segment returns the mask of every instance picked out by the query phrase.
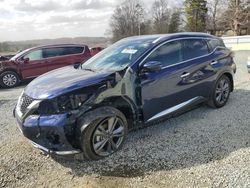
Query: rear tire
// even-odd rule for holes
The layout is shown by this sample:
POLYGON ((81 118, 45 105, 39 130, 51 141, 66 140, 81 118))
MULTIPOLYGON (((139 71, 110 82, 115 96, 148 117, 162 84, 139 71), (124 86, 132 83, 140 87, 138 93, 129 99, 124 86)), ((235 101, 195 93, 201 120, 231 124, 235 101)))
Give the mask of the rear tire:
POLYGON ((212 92, 212 94, 208 102, 208 105, 213 108, 220 108, 224 106, 227 102, 229 98, 230 94, 230 93, 232 90, 232 84, 230 80, 226 75, 222 75, 217 81, 214 88, 212 92))
POLYGON ((3 72, 0 76, 0 85, 5 88, 10 88, 15 87, 19 85, 20 81, 18 74, 12 71, 7 71, 3 72))
POLYGON ((80 142, 83 153, 83 158, 90 160, 98 160, 109 156, 114 153, 121 148, 126 138, 128 131, 128 127, 126 117, 120 111, 115 108, 111 107, 101 107, 87 113, 80 119, 79 123, 80 133, 81 133, 80 138, 80 142), (86 128, 83 126, 88 125, 86 128))

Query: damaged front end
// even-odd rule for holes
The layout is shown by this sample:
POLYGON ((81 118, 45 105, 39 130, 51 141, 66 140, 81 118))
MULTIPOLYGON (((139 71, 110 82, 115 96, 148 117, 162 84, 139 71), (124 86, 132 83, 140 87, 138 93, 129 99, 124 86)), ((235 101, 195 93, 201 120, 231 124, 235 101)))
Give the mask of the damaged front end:
POLYGON ((76 133, 77 124, 76 126, 77 119, 76 116, 79 116, 79 110, 82 114, 90 108, 84 104, 87 100, 91 100, 92 94, 88 93, 92 90, 87 90, 86 94, 82 94, 83 90, 79 90, 71 93, 60 96, 54 99, 44 100, 35 100, 30 97, 24 93, 21 96, 14 111, 14 115, 18 122, 20 128, 25 137, 29 139, 34 146, 38 148, 47 153, 54 153, 59 155, 74 154, 81 152, 76 133))
POLYGON ((74 144, 70 138, 73 133, 72 127, 74 127, 75 121, 71 119, 69 113, 65 112, 60 112, 56 110, 54 105, 54 101, 46 101, 34 100, 27 96, 28 95, 23 94, 20 99, 15 109, 14 114, 16 118, 20 128, 25 137, 29 139, 34 146, 38 148, 47 153, 54 153, 59 155, 80 153, 80 149, 74 144))
MULTIPOLYGON (((117 72, 110 75, 100 82, 90 86, 77 89, 72 91, 50 99, 40 99, 36 100, 27 95, 25 92, 21 95, 14 111, 14 115, 16 118, 20 128, 25 137, 29 139, 34 146, 47 153, 61 155, 81 153, 80 139, 79 132, 78 119, 86 113, 94 108, 99 106, 103 103, 112 102, 110 96, 121 96, 134 99, 136 95, 131 87, 134 87, 134 81, 130 80, 132 76, 126 76, 126 79, 122 79, 125 73, 117 73, 117 72)), ((121 102, 117 105, 123 105, 121 102)))

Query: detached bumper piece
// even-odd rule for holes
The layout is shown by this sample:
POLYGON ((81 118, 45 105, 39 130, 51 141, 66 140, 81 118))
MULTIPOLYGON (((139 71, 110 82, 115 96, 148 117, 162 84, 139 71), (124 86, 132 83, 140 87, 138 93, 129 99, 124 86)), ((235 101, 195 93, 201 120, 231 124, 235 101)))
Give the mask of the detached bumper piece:
POLYGON ((49 154, 64 155, 71 155, 81 153, 81 151, 79 150, 63 151, 56 151, 48 149, 32 141, 30 141, 33 146, 38 149, 44 152, 49 154))

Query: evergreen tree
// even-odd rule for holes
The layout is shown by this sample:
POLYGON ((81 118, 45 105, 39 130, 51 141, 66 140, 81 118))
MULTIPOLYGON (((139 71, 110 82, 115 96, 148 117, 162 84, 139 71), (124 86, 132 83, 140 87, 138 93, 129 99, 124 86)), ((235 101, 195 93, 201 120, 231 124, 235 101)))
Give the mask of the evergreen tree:
POLYGON ((205 32, 206 30, 206 19, 208 10, 207 7, 207 1, 205 0, 185 0, 185 11, 187 20, 186 29, 187 31, 198 32, 205 32))
POLYGON ((167 32, 171 33, 174 33, 179 32, 179 28, 181 24, 180 15, 181 17, 181 12, 178 10, 177 10, 172 13, 169 25, 169 31, 167 32))

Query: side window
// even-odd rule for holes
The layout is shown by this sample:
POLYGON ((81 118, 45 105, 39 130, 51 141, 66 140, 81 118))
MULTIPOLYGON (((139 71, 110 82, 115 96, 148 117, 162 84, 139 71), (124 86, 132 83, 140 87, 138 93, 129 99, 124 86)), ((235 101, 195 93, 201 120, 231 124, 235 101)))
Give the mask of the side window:
POLYGON ((184 61, 187 60, 195 58, 206 55, 209 53, 208 45, 207 44, 204 40, 198 39, 186 39, 188 40, 183 40, 183 57, 184 61))
POLYGON ((43 54, 44 58, 48 58, 60 56, 64 55, 64 48, 46 48, 48 49, 43 49, 43 54))
POLYGON ((83 53, 84 49, 84 47, 65 47, 64 50, 64 55, 79 54, 83 53))
POLYGON ((215 39, 210 39, 207 41, 211 49, 212 52, 216 47, 225 47, 223 40, 215 39))
POLYGON ((43 50, 37 50, 33 51, 26 55, 21 59, 24 59, 29 58, 30 61, 39 60, 41 60, 43 58, 42 51, 43 50))
POLYGON ((181 62, 182 60, 181 43, 178 41, 173 41, 175 42, 170 42, 162 46, 157 49, 150 55, 146 61, 148 62, 151 61, 158 61, 162 63, 163 67, 175 64, 181 62))

